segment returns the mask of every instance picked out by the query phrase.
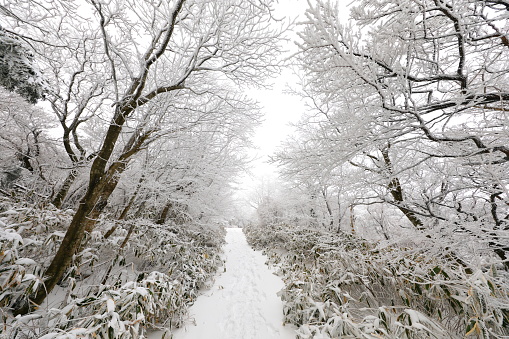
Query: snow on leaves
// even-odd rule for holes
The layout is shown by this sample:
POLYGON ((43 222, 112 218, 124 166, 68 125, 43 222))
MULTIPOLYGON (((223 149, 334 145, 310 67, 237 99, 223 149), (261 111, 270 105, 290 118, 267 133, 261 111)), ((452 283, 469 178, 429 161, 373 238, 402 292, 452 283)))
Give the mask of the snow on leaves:
POLYGON ((507 335, 509 280, 506 271, 498 271, 495 266, 485 271, 479 270, 468 276, 462 267, 451 263, 447 258, 447 253, 440 257, 430 257, 425 249, 416 249, 394 246, 385 248, 374 242, 369 242, 355 236, 282 225, 251 227, 245 230, 249 241, 255 248, 266 250, 272 264, 277 264, 286 286, 279 294, 285 303, 285 321, 299 326, 299 338, 463 338, 465 334, 485 338, 507 335))
MULTIPOLYGON (((75 257, 72 265, 47 304, 43 304, 35 313, 14 317, 7 311, 43 283, 41 274, 62 238, 57 235, 70 219, 69 213, 58 210, 43 210, 10 202, 5 198, 0 205, 0 251, 0 300, 4 316, 1 334, 11 338, 22 336, 28 338, 84 338, 92 336, 110 338, 131 338, 142 337, 151 328, 166 327, 168 331, 181 325, 188 306, 194 302, 200 289, 214 273, 221 261, 218 255, 224 236, 224 230, 194 225, 175 227, 157 225, 147 220, 130 220, 137 225, 132 238, 125 250, 119 248, 127 232, 120 227, 110 238, 90 237, 75 257), (44 228, 37 227, 40 222, 47 224, 44 228)), ((97 226, 101 232, 110 226, 106 221, 97 226)))

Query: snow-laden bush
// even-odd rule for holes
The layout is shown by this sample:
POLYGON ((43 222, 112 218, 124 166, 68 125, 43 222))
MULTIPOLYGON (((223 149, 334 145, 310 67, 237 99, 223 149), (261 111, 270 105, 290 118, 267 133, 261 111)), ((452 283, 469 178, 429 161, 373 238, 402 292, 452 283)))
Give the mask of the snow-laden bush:
POLYGON ((285 321, 299 326, 299 338, 445 338, 502 338, 509 335, 509 276, 507 272, 494 266, 468 273, 445 249, 441 256, 431 256, 425 245, 417 248, 398 246, 382 246, 377 243, 371 243, 351 235, 277 225, 262 227, 251 227, 245 230, 249 242, 256 248, 265 250, 273 264, 277 264, 286 286, 280 293, 285 305, 285 321))
POLYGON ((48 260, 60 243, 65 231, 65 226, 70 220, 70 213, 57 210, 39 210, 25 204, 17 204, 3 198, 0 202, 0 307, 7 307, 23 296, 32 293, 42 281, 41 277, 44 263, 48 260))
POLYGON ((196 298, 199 290, 212 277, 221 261, 219 253, 224 240, 224 228, 191 224, 179 226, 157 225, 148 220, 138 219, 125 222, 125 228, 135 227, 125 248, 120 247, 129 231, 121 227, 108 240, 101 237, 113 222, 105 220, 84 240, 80 252, 73 256, 73 263, 62 280, 44 304, 35 313, 14 317, 10 310, 26 298, 43 281, 41 276, 59 245, 72 211, 65 212, 57 210, 29 208, 5 201, 0 201, 0 302, 3 324, 0 330, 0 337, 13 338, 142 338, 150 328, 172 328, 180 326, 187 312, 187 308, 196 298))

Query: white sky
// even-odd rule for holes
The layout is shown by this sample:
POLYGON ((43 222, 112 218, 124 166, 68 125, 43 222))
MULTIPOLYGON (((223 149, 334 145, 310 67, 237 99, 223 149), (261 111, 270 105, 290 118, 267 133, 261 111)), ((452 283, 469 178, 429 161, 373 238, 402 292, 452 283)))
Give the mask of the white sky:
MULTIPOLYGON (((249 96, 258 101, 263 108, 264 118, 264 123, 259 127, 253 140, 256 149, 252 151, 251 156, 256 158, 252 164, 251 174, 244 175, 239 181, 237 199, 249 206, 249 199, 261 184, 273 181, 277 178, 277 167, 268 163, 269 156, 277 150, 282 141, 292 134, 293 128, 289 125, 297 122, 305 111, 305 103, 297 96, 285 93, 289 85, 293 87, 297 79, 291 70, 285 70, 281 75, 274 79, 274 87, 270 90, 251 90, 247 92, 249 96)), ((304 12, 308 7, 308 0, 280 0, 276 6, 276 17, 297 18, 297 22, 304 20, 304 12)), ((349 12, 346 6, 355 1, 349 0, 336 0, 346 8, 342 13, 343 18, 347 20, 349 12)), ((292 40, 288 45, 289 55, 297 51, 295 44, 292 40)), ((291 40, 298 38, 296 34, 292 33, 291 40)), ((314 4, 313 0, 309 2, 314 4)))
MULTIPOLYGON (((257 133, 254 139, 254 143, 259 149, 254 153, 261 157, 255 164, 255 175, 272 174, 276 168, 266 163, 268 156, 274 152, 279 144, 292 132, 292 128, 288 125, 292 122, 297 122, 304 111, 304 104, 298 96, 288 94, 284 93, 289 84, 291 87, 296 80, 296 76, 288 69, 274 80, 273 88, 269 90, 253 90, 249 91, 249 95, 256 99, 260 103, 263 108, 264 116, 264 124, 258 128, 257 133)), ((297 22, 303 20, 305 11, 308 7, 307 0, 279 0, 276 10, 276 17, 287 17, 289 21, 297 17, 297 22)), ((288 56, 298 51, 293 40, 297 39, 296 33, 292 32, 289 38, 291 39, 285 47, 288 51, 288 56)))

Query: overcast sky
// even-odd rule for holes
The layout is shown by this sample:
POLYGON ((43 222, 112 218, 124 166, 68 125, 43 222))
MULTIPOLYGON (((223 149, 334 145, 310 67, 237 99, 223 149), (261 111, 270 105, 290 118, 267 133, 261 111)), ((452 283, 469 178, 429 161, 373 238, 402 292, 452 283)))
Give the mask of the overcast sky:
MULTIPOLYGON (((253 140, 256 149, 252 151, 251 156, 257 159, 252 163, 251 175, 245 175, 239 181, 238 199, 247 201, 251 195, 251 191, 256 190, 262 181, 266 183, 277 178, 277 168, 267 163, 269 155, 273 154, 279 146, 294 130, 289 124, 297 122, 305 110, 304 102, 296 96, 285 93, 289 86, 294 86, 297 79, 289 69, 273 80, 273 88, 269 90, 249 90, 248 95, 258 101, 263 108, 264 118, 264 123, 259 127, 253 140)), ((279 0, 276 10, 276 17, 296 18, 298 22, 304 20, 304 14, 308 6, 307 0, 279 0)), ((336 0, 346 8, 342 13, 346 19, 348 15, 347 5, 351 3, 351 0, 336 0)), ((296 44, 292 41, 288 43, 289 55, 297 51, 296 44)), ((296 39, 297 35, 292 33, 292 38, 296 39)), ((311 4, 315 1, 310 0, 311 4)))

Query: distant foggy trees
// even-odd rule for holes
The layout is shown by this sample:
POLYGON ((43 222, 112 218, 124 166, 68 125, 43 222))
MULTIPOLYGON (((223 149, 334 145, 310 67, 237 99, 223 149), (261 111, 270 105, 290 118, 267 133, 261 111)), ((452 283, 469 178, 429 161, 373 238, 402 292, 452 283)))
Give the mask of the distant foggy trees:
POLYGON ((49 114, 27 102, 22 96, 0 87, 0 150, 0 154, 1 186, 11 188, 22 175, 23 171, 31 174, 32 178, 29 182, 25 181, 23 185, 27 185, 36 190, 41 194, 47 195, 51 193, 47 189, 48 183, 54 180, 54 171, 48 160, 61 155, 53 141, 48 133, 48 129, 53 127, 49 114))

